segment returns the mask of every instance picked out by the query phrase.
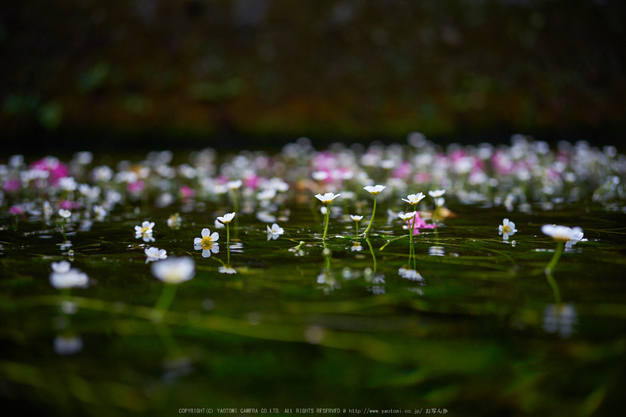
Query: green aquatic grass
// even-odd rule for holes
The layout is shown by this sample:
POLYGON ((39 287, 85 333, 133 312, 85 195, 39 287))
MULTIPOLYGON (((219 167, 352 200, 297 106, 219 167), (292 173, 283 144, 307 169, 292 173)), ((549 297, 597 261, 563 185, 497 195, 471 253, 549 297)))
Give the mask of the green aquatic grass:
POLYGON ((623 376, 615 365, 626 352, 623 269, 625 248, 623 216, 595 221, 596 216, 577 217, 576 210, 533 214, 506 213, 498 209, 476 211, 460 205, 457 219, 446 219, 441 227, 413 236, 414 253, 401 223, 376 222, 367 238, 359 238, 363 249, 353 252, 354 232, 352 221, 332 218, 325 240, 307 207, 293 207, 290 221, 281 224, 286 233, 268 241, 265 226, 251 215, 238 215, 237 235, 207 259, 193 248, 193 239, 203 227, 213 228, 206 213, 184 213, 181 228, 173 231, 165 225, 169 210, 149 210, 104 223, 94 223, 90 231, 65 230, 72 248, 61 249, 62 231, 36 222, 22 222, 16 227, 7 225, 0 238, 0 288, 1 334, 5 352, 0 360, 0 377, 14 388, 1 394, 9 402, 29 401, 33 408, 49 410, 52 414, 77 413, 112 415, 130 412, 163 415, 177 413, 180 406, 226 407, 293 408, 329 406, 383 408, 445 407, 453 415, 500 413, 515 415, 578 412, 609 414, 617 409, 623 376), (133 226, 144 217, 156 222, 153 245, 167 250, 170 256, 192 256, 196 263, 196 277, 177 286, 175 295, 157 305, 165 285, 152 276, 143 251, 143 240, 134 238, 133 226), (563 253, 549 281, 543 271, 554 254, 555 243, 539 232, 541 224, 558 219, 583 227, 588 240, 563 253), (50 262, 67 259, 91 277, 93 285, 67 295, 49 286, 50 262), (578 316, 568 337, 544 330, 546 309, 560 302, 573 305, 578 316), (71 355, 58 355, 53 346, 58 338, 81 337, 82 348, 71 355), (519 231, 504 243, 496 229, 504 216, 514 219, 519 231), (424 281, 404 280, 397 271, 410 260, 424 281), (233 265, 235 275, 218 273, 223 264, 233 265), (69 302, 77 309, 69 315, 61 308, 69 302))

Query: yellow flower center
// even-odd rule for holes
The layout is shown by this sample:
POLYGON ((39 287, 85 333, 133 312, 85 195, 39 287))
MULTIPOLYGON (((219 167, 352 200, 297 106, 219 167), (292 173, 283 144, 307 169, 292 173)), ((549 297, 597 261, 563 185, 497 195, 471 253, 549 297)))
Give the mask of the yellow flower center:
POLYGON ((507 233, 507 234, 511 232, 511 230, 510 226, 507 225, 503 225, 502 229, 503 233, 507 233))
POLYGON ((210 235, 205 237, 203 237, 201 241, 201 245, 203 250, 211 250, 213 246, 213 241, 210 235))

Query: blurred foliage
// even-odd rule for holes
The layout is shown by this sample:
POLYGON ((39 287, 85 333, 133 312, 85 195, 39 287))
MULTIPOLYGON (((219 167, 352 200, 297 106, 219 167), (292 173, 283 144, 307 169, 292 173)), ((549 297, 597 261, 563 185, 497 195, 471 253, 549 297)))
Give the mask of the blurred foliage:
POLYGON ((620 0, 422 0, 333 0, 294 2, 283 0, 163 0, 57 1, 28 0, 0 5, 0 51, 5 63, 0 69, 1 133, 20 135, 36 126, 67 131, 109 129, 134 132, 161 130, 174 134, 263 135, 336 135, 349 137, 402 136, 414 129, 433 136, 506 127, 526 132, 544 129, 609 127, 622 129, 626 90, 625 66, 626 8, 620 0))

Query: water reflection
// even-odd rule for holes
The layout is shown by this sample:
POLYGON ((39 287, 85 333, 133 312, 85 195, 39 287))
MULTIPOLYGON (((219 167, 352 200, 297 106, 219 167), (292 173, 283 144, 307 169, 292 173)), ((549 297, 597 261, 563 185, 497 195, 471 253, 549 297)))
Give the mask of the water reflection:
POLYGON ((543 318, 543 329, 549 333, 558 333, 563 338, 569 338, 574 331, 574 326, 578 323, 578 319, 575 307, 571 302, 567 304, 550 304, 545 307, 543 318))
POLYGON ((363 248, 360 242, 358 240, 354 242, 350 249, 350 250, 354 252, 358 252, 362 250, 363 248))
POLYGON ((331 264, 332 252, 329 248, 324 247, 322 254, 325 260, 325 266, 322 270, 321 274, 317 276, 318 289, 322 289, 325 294, 329 294, 335 290, 340 288, 339 281, 335 278, 333 270, 331 268, 331 264))
POLYGON ((430 256, 445 256, 445 248, 441 246, 431 246, 430 248, 429 246, 428 252, 430 256))
POLYGON ((81 336, 67 336, 57 335, 53 342, 53 346, 54 350, 58 355, 63 356, 68 356, 77 354, 83 350, 83 342, 81 336))

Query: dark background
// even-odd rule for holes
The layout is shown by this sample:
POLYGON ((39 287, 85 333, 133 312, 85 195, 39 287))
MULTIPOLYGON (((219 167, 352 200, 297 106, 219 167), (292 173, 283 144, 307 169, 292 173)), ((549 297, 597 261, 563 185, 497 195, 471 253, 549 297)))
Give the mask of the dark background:
POLYGON ((410 131, 419 131, 442 143, 507 142, 512 133, 525 133, 550 142, 584 139, 598 145, 613 144, 623 151, 626 122, 626 6, 622 0, 412 0, 345 0, 341 1, 243 0, 24 0, 1 3, 0 10, 0 81, 2 153, 71 150, 104 151, 214 146, 218 149, 271 148, 307 135, 320 147, 332 141, 402 141, 410 131))

